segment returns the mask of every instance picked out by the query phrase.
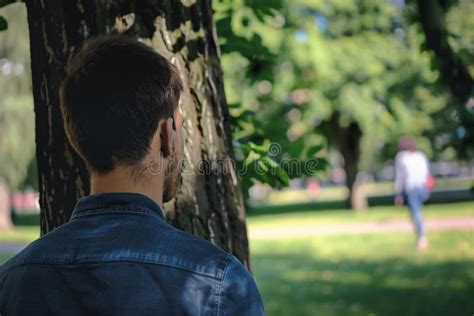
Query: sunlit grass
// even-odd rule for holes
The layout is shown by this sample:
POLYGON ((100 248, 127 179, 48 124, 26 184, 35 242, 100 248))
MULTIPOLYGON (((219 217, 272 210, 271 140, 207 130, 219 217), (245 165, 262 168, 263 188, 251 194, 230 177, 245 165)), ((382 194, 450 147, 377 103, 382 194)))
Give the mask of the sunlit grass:
POLYGON ((259 240, 250 242, 257 282, 261 292, 268 315, 450 315, 470 315, 474 309, 474 236, 472 232, 464 231, 429 232, 430 248, 423 252, 414 251, 413 236, 407 233, 392 233, 337 236, 325 236, 310 238, 296 238, 285 241, 259 240))
POLYGON ((28 243, 38 238, 40 233, 39 227, 35 226, 17 226, 14 230, 10 231, 0 231, 0 243, 4 242, 13 243, 28 243))
MULTIPOLYGON (((300 227, 306 225, 324 225, 346 223, 358 223, 372 221, 405 220, 410 218, 406 207, 382 206, 369 208, 366 212, 354 212, 347 210, 317 211, 318 212, 296 212, 258 216, 258 214, 251 216, 247 219, 247 223, 251 226, 256 227, 262 227, 295 226, 300 227)), ((426 205, 423 209, 423 217, 428 219, 443 218, 458 216, 474 216, 474 202, 461 202, 463 203, 426 205)))
MULTIPOLYGON (((275 236, 250 240, 254 271, 268 315, 436 315, 471 315, 474 309, 474 231, 436 231, 428 232, 430 247, 422 253, 414 250, 414 235, 409 232, 400 233, 396 232, 371 234, 333 235, 288 238, 275 236)), ((372 213, 355 214, 340 212, 299 213, 263 216, 249 219, 249 229, 256 230, 273 225, 291 227, 308 224, 321 223, 361 222, 376 220, 406 218, 406 209, 382 206, 372 213)), ((458 204, 430 206, 425 208, 425 217, 435 218, 473 215, 473 203, 456 203, 458 204)))

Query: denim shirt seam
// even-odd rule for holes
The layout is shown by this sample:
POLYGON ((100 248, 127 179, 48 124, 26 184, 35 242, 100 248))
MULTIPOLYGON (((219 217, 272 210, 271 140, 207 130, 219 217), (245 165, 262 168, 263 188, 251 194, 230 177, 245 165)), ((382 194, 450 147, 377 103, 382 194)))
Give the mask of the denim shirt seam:
POLYGON ((152 215, 156 215, 160 218, 160 214, 154 214, 154 212, 146 208, 140 207, 124 207, 102 208, 95 208, 79 210, 71 215, 71 220, 87 216, 103 214, 118 213, 129 213, 133 214, 152 215))
POLYGON ((37 258, 30 258, 14 263, 7 267, 4 267, 4 269, 0 270, 0 278, 2 274, 6 276, 10 272, 15 269, 29 264, 36 265, 50 265, 48 264, 65 266, 70 265, 77 265, 100 264, 106 264, 111 263, 126 262, 142 264, 146 264, 164 266, 173 268, 185 271, 199 275, 217 280, 222 279, 209 273, 199 271, 183 266, 178 265, 168 262, 161 262, 146 260, 121 259, 102 261, 95 260, 77 263, 61 261, 57 261, 37 258))
POLYGON ((214 300, 215 300, 217 304, 216 307, 216 311, 215 316, 219 315, 219 311, 221 296, 222 292, 224 288, 224 284, 227 271, 232 261, 232 256, 229 256, 229 258, 223 270, 222 277, 221 275, 220 281, 216 287, 216 292, 214 295, 214 300))

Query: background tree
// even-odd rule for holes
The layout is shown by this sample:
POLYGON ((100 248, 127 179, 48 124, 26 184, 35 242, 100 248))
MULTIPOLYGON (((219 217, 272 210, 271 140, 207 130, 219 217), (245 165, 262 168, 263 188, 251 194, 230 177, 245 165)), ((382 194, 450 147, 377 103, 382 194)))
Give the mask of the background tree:
POLYGON ((440 73, 439 82, 449 89, 451 93, 451 103, 460 126, 455 131, 449 138, 449 142, 456 147, 460 158, 472 157, 474 153, 474 101, 473 97, 474 89, 474 62, 474 38, 473 31, 474 23, 472 17, 474 13, 474 2, 467 0, 419 0, 408 2, 412 5, 410 13, 411 20, 416 22, 420 25, 424 38, 422 49, 432 52, 432 63, 434 68, 438 69, 440 73))
POLYGON ((223 0, 215 3, 217 29, 222 50, 222 63, 224 72, 226 95, 230 104, 230 112, 233 118, 233 130, 234 144, 238 154, 237 159, 239 169, 247 167, 249 172, 241 175, 243 195, 249 199, 249 189, 256 183, 262 183, 277 189, 288 186, 291 179, 311 176, 327 168, 321 137, 315 134, 309 134, 303 139, 297 141, 286 136, 290 131, 285 116, 290 109, 289 96, 291 92, 288 83, 292 76, 291 72, 279 71, 289 62, 279 56, 283 53, 282 44, 288 33, 284 15, 284 0, 262 1, 241 1, 223 0), (303 167, 311 164, 311 168, 303 167), (276 149, 277 155, 271 150, 276 149), (314 166, 310 163, 317 162, 314 166))
POLYGON ((16 32, 0 32, 0 85, 1 89, 0 108, 0 176, 4 178, 8 186, 12 190, 23 187, 23 182, 28 172, 28 164, 34 157, 34 123, 33 100, 31 96, 31 85, 30 78, 26 80, 30 65, 28 51, 28 28, 26 22, 26 11, 19 8, 23 4, 14 4, 3 9, 4 15, 11 15, 10 26, 16 32), (23 42, 17 39, 24 38, 23 42))
POLYGON ((176 198, 165 206, 168 219, 172 224, 184 230, 208 239, 215 244, 232 253, 249 266, 248 244, 245 223, 245 210, 235 167, 231 162, 220 168, 219 163, 233 158, 229 116, 224 94, 217 42, 210 1, 118 1, 96 2, 64 1, 32 1, 26 1, 30 34, 31 59, 36 125, 36 149, 38 166, 41 212, 41 229, 44 234, 67 221, 78 198, 89 192, 88 174, 83 162, 71 148, 64 134, 58 100, 58 87, 65 73, 66 60, 81 46, 83 41, 94 35, 117 32, 134 36, 151 45, 178 67, 186 87, 183 97, 186 165, 184 170, 183 185, 176 198), (201 172, 198 161, 205 161, 211 168, 211 172, 201 172))
MULTIPOLYGON (((0 108, 0 231, 12 229, 9 192, 29 186, 24 180, 29 173, 28 168, 29 163, 34 160, 34 124, 33 101, 31 97, 30 81, 24 79, 29 67, 29 57, 22 53, 27 51, 27 41, 18 41, 18 37, 28 38, 28 31, 26 23, 21 23, 21 17, 26 20, 26 12, 20 12, 17 7, 9 6, 3 11, 7 14, 11 14, 20 19, 12 19, 9 24, 16 29, 16 33, 8 32, 0 32, 0 85, 1 89, 0 108)), ((5 20, 0 19, 0 29, 6 24, 5 20)))
MULTIPOLYGON (((414 27, 405 22, 405 6, 400 3, 385 3, 370 1, 269 1, 264 9, 250 1, 229 2, 222 0, 217 8, 217 18, 224 54, 223 61, 226 77, 226 88, 230 103, 239 102, 231 109, 241 127, 234 135, 244 140, 263 143, 267 140, 280 143, 287 156, 305 159, 323 146, 330 154, 332 166, 343 165, 349 194, 348 206, 361 209, 365 204, 363 194, 353 194, 358 191, 357 179, 360 169, 374 174, 388 158, 392 158, 396 152, 396 142, 401 135, 408 134, 416 137, 421 148, 431 156, 432 152, 431 140, 437 135, 437 116, 446 117, 442 112, 448 101, 445 91, 436 84, 437 72, 431 69, 429 55, 419 50, 422 40, 414 27)), ((449 124, 444 124, 443 129, 457 129, 456 119, 449 124)))

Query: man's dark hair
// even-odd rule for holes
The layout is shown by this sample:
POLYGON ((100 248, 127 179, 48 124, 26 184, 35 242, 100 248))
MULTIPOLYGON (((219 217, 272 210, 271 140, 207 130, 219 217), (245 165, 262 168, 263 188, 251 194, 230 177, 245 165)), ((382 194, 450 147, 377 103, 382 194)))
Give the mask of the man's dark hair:
POLYGON ((182 85, 178 72, 174 66, 150 47, 132 38, 122 35, 104 36, 87 41, 75 56, 68 62, 67 73, 60 90, 60 103, 67 136, 72 145, 85 161, 92 172, 103 174, 112 170, 117 164, 127 166, 137 166, 148 153, 150 143, 161 119, 172 117, 179 101, 182 85))

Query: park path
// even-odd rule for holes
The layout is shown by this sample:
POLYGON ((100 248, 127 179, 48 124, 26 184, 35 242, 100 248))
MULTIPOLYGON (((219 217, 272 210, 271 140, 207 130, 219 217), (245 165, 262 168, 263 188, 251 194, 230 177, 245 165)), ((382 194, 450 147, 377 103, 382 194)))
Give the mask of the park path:
MULTIPOLYGON (((375 221, 359 223, 329 224, 317 224, 287 227, 249 227, 249 238, 258 239, 262 239, 278 237, 297 237, 319 235, 346 234, 371 233, 376 233, 400 231, 413 231, 413 227, 411 222, 407 220, 387 220, 383 221, 375 221)), ((461 217, 455 217, 431 219, 424 220, 425 230, 472 230, 474 239, 474 216, 465 216, 461 217)))
POLYGON ((15 242, 0 242, 0 252, 5 252, 16 253, 20 251, 24 248, 25 248, 27 244, 23 243, 15 242))

